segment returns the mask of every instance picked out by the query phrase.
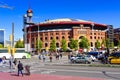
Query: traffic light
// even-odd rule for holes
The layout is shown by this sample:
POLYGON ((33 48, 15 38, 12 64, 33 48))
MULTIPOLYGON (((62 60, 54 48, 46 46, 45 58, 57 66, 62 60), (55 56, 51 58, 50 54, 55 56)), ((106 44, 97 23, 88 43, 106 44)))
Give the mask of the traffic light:
POLYGON ((10 34, 9 39, 12 43, 12 35, 11 36, 10 34))
POLYGON ((11 53, 11 50, 9 45, 8 48, 8 53, 11 53))
POLYGON ((15 48, 12 48, 12 54, 13 56, 16 50, 15 48))

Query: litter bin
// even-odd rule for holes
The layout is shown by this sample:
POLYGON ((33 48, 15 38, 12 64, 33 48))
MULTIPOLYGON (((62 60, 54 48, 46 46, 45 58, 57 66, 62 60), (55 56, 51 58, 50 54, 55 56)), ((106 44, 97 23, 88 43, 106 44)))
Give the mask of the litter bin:
POLYGON ((30 66, 28 65, 25 66, 26 75, 30 75, 30 66))

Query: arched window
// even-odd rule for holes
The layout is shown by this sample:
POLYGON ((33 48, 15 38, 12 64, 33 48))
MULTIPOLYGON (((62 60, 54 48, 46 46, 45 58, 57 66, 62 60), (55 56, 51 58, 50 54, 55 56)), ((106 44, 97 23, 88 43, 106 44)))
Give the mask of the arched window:
POLYGON ((56 43, 56 47, 58 48, 59 47, 59 43, 56 43))
POLYGON ((48 47, 48 45, 49 44, 45 43, 45 47, 48 47))
POLYGON ((96 39, 96 36, 93 38, 96 39))
POLYGON ((92 39, 92 36, 90 36, 90 39, 92 39))
POLYGON ((69 35, 68 37, 69 41, 71 38, 69 35))
POLYGON ((70 47, 70 42, 68 42, 68 47, 70 47))
POLYGON ((64 35, 63 37, 62 35, 62 39, 65 39, 64 35))
POLYGON ((91 42, 91 47, 93 47, 93 42, 91 42))
POLYGON ((56 39, 57 40, 60 38, 57 36, 56 39))
POLYGON ((54 37, 49 38, 52 40, 53 38, 54 37))
POLYGON ((47 38, 49 37, 45 37, 45 40, 49 39, 47 38))
POLYGON ((80 36, 79 39, 82 39, 83 36, 80 36))
POLYGON ((41 36, 40 40, 42 41, 43 39, 41 36))
POLYGON ((32 48, 34 48, 34 44, 32 44, 32 48))

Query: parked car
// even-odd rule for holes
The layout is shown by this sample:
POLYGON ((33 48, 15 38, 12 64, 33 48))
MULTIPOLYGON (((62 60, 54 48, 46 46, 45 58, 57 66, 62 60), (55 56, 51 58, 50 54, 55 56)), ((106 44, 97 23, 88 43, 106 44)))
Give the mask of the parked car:
POLYGON ((81 63, 90 64, 92 62, 90 61, 85 57, 84 56, 78 57, 79 56, 75 56, 71 58, 71 62, 74 63, 81 63))
POLYGON ((96 61, 96 57, 95 57, 92 55, 85 55, 86 59, 87 59, 92 62, 96 61))
POLYGON ((83 56, 84 55, 78 54, 75 56, 70 57, 71 62, 72 61, 76 59, 78 57, 85 57, 83 56))
POLYGON ((97 58, 97 57, 99 53, 97 52, 88 52, 87 55, 92 55, 97 58))
POLYGON ((120 52, 113 52, 115 53, 111 53, 108 58, 109 63, 114 64, 120 64, 120 52))

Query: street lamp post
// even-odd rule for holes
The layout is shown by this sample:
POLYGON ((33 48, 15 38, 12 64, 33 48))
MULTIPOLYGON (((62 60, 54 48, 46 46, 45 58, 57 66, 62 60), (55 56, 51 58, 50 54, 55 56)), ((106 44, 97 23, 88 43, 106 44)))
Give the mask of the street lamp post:
POLYGON ((14 56, 14 50, 13 52, 14 48, 14 23, 12 23, 12 33, 9 37, 10 39, 10 55, 11 53, 10 62, 10 72, 12 72, 13 64, 12 64, 14 56))
POLYGON ((23 17, 23 21, 24 33, 24 43, 25 51, 29 52, 28 51, 27 40, 27 31, 26 27, 27 19, 27 15, 26 13, 23 17))
POLYGON ((38 25, 38 55, 39 53, 39 23, 38 25))
POLYGON ((93 50, 95 46, 94 41, 94 23, 92 22, 91 26, 92 24, 92 31, 93 35, 92 33, 93 38, 93 42, 92 40, 93 46, 93 50))
POLYGON ((9 60, 10 66, 10 72, 12 72, 12 61, 13 63, 12 58, 13 58, 12 53, 12 35, 9 36, 10 42, 10 56, 11 54, 10 58, 10 62, 9 60))

